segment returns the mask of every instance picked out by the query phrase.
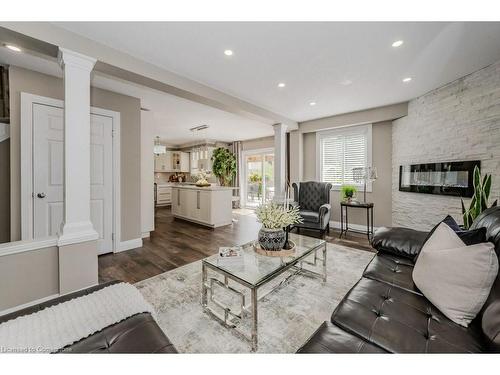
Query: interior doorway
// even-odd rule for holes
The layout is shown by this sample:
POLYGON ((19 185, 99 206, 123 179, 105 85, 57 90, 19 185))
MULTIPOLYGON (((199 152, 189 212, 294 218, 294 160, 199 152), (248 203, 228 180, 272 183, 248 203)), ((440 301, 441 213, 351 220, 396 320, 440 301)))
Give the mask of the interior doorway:
POLYGON ((262 204, 270 202, 274 197, 274 149, 261 149, 243 152, 243 190, 242 199, 243 207, 253 209, 262 204))
MULTIPOLYGON (((60 231, 63 218, 63 181, 64 175, 63 164, 64 120, 63 101, 23 93, 21 97, 22 106, 21 127, 22 152, 24 156, 21 174, 22 239, 39 239, 56 236, 60 231)), ((99 236, 97 242, 99 255, 115 251, 118 249, 119 212, 117 195, 119 191, 119 176, 116 171, 116 150, 120 145, 113 135, 115 129, 119 128, 119 113, 92 107, 90 119, 91 123, 90 152, 90 219, 99 236)))

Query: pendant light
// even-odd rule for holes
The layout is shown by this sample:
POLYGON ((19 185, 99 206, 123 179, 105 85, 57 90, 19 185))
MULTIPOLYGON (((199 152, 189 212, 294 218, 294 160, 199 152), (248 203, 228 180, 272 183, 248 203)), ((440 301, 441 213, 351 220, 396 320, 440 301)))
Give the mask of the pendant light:
POLYGON ((166 152, 166 146, 161 144, 160 141, 160 137, 158 136, 155 137, 154 146, 154 154, 158 155, 167 153, 166 152))

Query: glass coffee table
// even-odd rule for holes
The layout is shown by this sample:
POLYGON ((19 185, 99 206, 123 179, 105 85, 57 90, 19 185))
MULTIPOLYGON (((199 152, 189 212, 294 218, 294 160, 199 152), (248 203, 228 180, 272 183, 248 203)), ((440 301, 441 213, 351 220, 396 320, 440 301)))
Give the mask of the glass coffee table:
POLYGON ((291 277, 298 274, 302 274, 321 278, 325 283, 327 276, 326 271, 327 257, 326 244, 325 240, 290 233, 288 238, 296 244, 295 254, 284 257, 276 257, 261 255, 255 252, 253 246, 254 240, 242 246, 243 257, 237 262, 220 261, 218 254, 204 259, 202 263, 202 304, 204 311, 219 321, 228 328, 237 328, 244 317, 251 316, 250 334, 239 333, 251 343, 252 351, 256 351, 258 343, 258 301, 275 289, 281 286, 291 277), (273 280, 286 271, 291 271, 289 275, 271 290, 263 295, 258 296, 258 289, 273 280), (215 288, 220 288, 239 301, 237 308, 216 296, 214 292, 215 288), (303 267, 304 265, 320 267, 321 272, 303 267), (250 303, 246 302, 245 288, 250 291, 250 303), (230 284, 230 282, 244 287, 240 289, 230 284))

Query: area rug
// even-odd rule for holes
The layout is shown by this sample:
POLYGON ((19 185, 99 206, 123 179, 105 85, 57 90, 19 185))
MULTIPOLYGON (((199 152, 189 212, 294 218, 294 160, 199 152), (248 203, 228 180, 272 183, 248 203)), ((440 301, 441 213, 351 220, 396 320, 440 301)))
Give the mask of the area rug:
MULTIPOLYGON (((294 276, 259 301, 258 319, 259 340, 257 353, 294 353, 314 332, 322 322, 329 319, 333 310, 347 292, 360 278, 364 269, 375 254, 369 252, 332 244, 327 245, 327 282, 301 274, 294 276)), ((180 353, 251 353, 250 344, 232 329, 226 328, 202 310, 201 302, 201 260, 135 284, 146 300, 154 306, 157 312, 157 322, 173 343, 180 353)), ((244 317, 239 328, 244 331, 250 328, 250 318, 244 317)), ((275 285, 268 285, 262 290, 263 295, 275 285)), ((285 279, 285 274, 275 282, 285 279)))

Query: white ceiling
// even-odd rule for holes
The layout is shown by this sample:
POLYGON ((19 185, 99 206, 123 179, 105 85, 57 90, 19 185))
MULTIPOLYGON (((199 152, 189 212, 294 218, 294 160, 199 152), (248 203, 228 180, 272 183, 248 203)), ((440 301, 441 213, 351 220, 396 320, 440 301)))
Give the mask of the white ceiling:
MULTIPOLYGON (((163 142, 169 145, 180 145, 197 141, 212 140, 227 142, 249 139, 273 135, 273 130, 270 125, 251 120, 237 115, 161 92, 126 82, 94 74, 92 80, 92 86, 135 97, 141 98, 141 107, 149 109, 151 114, 150 118, 155 129, 155 134, 159 136, 163 142), (203 124, 208 124, 210 128, 202 132, 193 133, 189 129, 203 124)), ((23 67, 28 69, 55 76, 62 77, 62 72, 55 60, 50 60, 27 54, 13 52, 5 48, 0 48, 0 63, 23 67)))
POLYGON ((214 22, 208 23, 165 22, 147 23, 119 22, 62 22, 59 26, 164 68, 298 121, 311 119, 405 101, 414 98, 492 63, 500 59, 500 23, 454 23, 414 22, 342 23, 338 22, 298 23, 255 23, 214 22), (394 49, 390 44, 399 39, 405 40, 403 46, 394 49), (232 49, 235 55, 228 57, 223 54, 224 49, 232 49), (411 83, 401 83, 404 77, 413 77, 411 83), (280 89, 276 86, 280 82, 285 82, 287 87, 280 89), (313 100, 318 104, 313 107, 308 104, 313 100))

